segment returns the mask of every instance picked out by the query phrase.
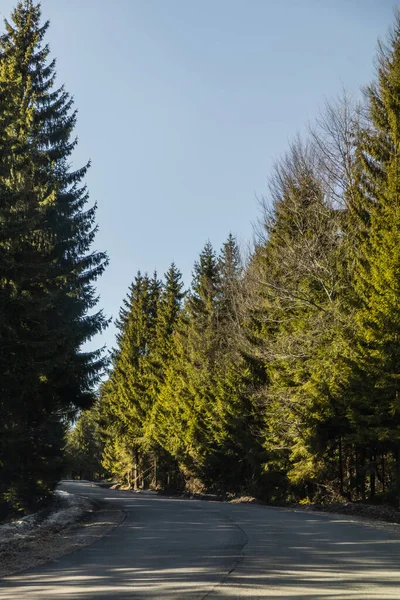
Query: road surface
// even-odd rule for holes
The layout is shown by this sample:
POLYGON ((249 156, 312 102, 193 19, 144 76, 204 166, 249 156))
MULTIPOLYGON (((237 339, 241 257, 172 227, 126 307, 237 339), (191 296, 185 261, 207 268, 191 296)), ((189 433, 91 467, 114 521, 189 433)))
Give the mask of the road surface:
POLYGON ((242 504, 229 504, 192 500, 172 499, 149 494, 104 490, 88 483, 64 483, 64 489, 94 498, 106 499, 126 511, 126 520, 104 538, 90 546, 33 569, 3 580, 0 585, 0 600, 61 599, 99 600, 103 599, 184 600, 252 599, 329 600, 400 600, 400 526, 373 527, 344 518, 299 511, 242 504))

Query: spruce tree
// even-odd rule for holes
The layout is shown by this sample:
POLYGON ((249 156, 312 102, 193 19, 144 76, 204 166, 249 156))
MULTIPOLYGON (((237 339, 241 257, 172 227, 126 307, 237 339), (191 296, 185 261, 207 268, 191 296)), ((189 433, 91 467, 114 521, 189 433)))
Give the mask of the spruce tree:
POLYGON ((209 241, 205 246, 194 266, 192 285, 177 326, 172 351, 172 359, 166 370, 164 383, 161 387, 157 404, 153 433, 158 443, 178 461, 192 475, 200 475, 207 448, 212 440, 212 424, 207 415, 207 406, 212 400, 212 374, 217 354, 217 343, 216 333, 218 320, 219 270, 216 255, 209 241))
POLYGON ((3 144, 7 144, 7 157, 3 164, 5 171, 2 184, 6 201, 0 206, 1 219, 8 225, 0 240, 2 259, 11 267, 3 272, 2 291, 7 297, 1 308, 3 322, 7 323, 8 362, 2 376, 2 396, 10 411, 3 425, 1 468, 10 475, 3 478, 2 496, 18 504, 35 501, 49 492, 57 482, 61 466, 61 447, 65 420, 78 409, 90 406, 93 400, 91 389, 105 366, 101 351, 82 351, 82 345, 105 327, 107 322, 101 311, 90 315, 97 302, 93 281, 104 271, 107 259, 104 253, 89 251, 95 235, 95 207, 87 208, 88 194, 82 182, 88 165, 76 171, 70 169, 69 160, 77 141, 72 136, 76 121, 71 99, 63 87, 55 88, 55 61, 49 61, 49 47, 43 43, 49 23, 41 24, 41 6, 30 0, 22 0, 16 7, 0 41, 0 87, 8 101, 1 115, 3 144))
MULTIPOLYGON (((176 326, 177 321, 182 307, 182 301, 185 294, 183 290, 182 275, 173 262, 165 276, 165 281, 161 295, 158 309, 156 327, 156 344, 155 351, 156 357, 160 364, 161 369, 165 369, 169 361, 171 353, 172 339, 176 326)), ((164 377, 160 374, 160 383, 164 377)))
POLYGON ((238 302, 238 286, 243 270, 242 262, 238 245, 234 236, 230 233, 226 241, 223 245, 220 255, 218 259, 220 274, 221 286, 220 284, 221 296, 220 311, 221 315, 225 313, 228 318, 229 314, 233 318, 235 311, 235 301, 238 302))
POLYGON ((212 402, 207 406, 208 420, 213 423, 209 446, 203 470, 203 477, 208 487, 224 492, 239 492, 245 490, 250 493, 258 493, 261 488, 261 457, 263 453, 261 431, 262 419, 255 406, 249 389, 252 378, 242 351, 242 329, 240 304, 243 299, 243 267, 239 248, 234 235, 230 234, 221 249, 218 261, 220 277, 218 307, 218 323, 215 337, 218 347, 218 353, 213 370, 212 402))
POLYGON ((152 279, 138 272, 121 309, 117 324, 119 331, 117 335, 118 348, 114 351, 112 368, 109 379, 103 386, 100 405, 103 423, 103 432, 106 444, 106 458, 104 464, 111 472, 130 484, 137 485, 139 473, 139 463, 148 449, 145 427, 155 400, 156 388, 152 357, 155 345, 157 316, 161 290, 161 284, 155 272, 152 279))
POLYGON ((151 366, 153 378, 152 388, 154 401, 147 417, 145 428, 145 435, 147 439, 148 450, 152 453, 154 464, 154 481, 155 486, 172 487, 177 487, 177 479, 179 475, 179 470, 175 460, 168 451, 159 442, 160 436, 158 430, 161 415, 159 401, 160 391, 165 381, 168 369, 173 359, 174 338, 182 307, 182 302, 185 295, 183 290, 182 275, 173 262, 166 274, 158 307, 155 339, 151 359, 151 366))
POLYGON ((382 451, 382 444, 392 454, 397 465, 397 474, 391 473, 391 483, 398 486, 400 481, 400 348, 399 344, 400 324, 400 185, 399 176, 400 134, 400 13, 397 11, 393 29, 386 44, 379 44, 377 77, 375 82, 366 89, 368 121, 360 130, 358 150, 358 177, 349 202, 349 227, 352 231, 353 246, 350 251, 354 262, 354 290, 353 297, 356 308, 356 329, 355 340, 349 352, 349 362, 352 369, 347 383, 352 396, 351 409, 351 418, 358 431, 358 447, 363 462, 368 459, 368 466, 370 495, 374 497, 377 468, 377 453, 382 451))

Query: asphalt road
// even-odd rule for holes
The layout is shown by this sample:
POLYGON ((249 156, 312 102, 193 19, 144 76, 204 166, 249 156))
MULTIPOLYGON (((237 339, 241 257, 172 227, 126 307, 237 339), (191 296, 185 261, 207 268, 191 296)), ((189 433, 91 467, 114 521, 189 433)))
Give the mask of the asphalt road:
POLYGON ((66 483, 64 489, 95 498, 107 499, 127 512, 125 521, 104 538, 90 546, 39 567, 5 579, 0 585, 0 600, 51 599, 133 599, 173 600, 262 599, 266 598, 298 600, 369 600, 400 599, 400 526, 377 527, 350 521, 350 519, 283 509, 241 504, 237 505, 191 500, 172 499, 148 494, 105 490, 85 483, 66 483))

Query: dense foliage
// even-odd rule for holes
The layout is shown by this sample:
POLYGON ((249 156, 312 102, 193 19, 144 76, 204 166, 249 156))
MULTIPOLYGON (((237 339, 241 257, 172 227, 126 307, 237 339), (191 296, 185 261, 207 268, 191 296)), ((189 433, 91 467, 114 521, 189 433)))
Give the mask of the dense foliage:
POLYGON ((273 173, 258 236, 251 257, 243 265, 235 239, 230 235, 218 258, 208 242, 194 265, 192 285, 183 299, 181 284, 171 288, 173 269, 163 283, 138 274, 120 316, 118 344, 109 380, 103 385, 100 404, 102 437, 106 446, 102 463, 116 476, 131 485, 157 485, 256 493, 273 502, 287 499, 376 498, 396 499, 400 491, 400 301, 400 175, 400 19, 398 15, 387 45, 379 45, 377 80, 366 89, 362 105, 353 109, 346 99, 327 107, 307 141, 296 140, 273 173), (168 329, 160 327, 168 293, 174 310, 168 329))
POLYGON ((49 50, 43 41, 49 24, 42 25, 40 7, 31 0, 24 0, 17 5, 0 39, 0 240, 0 411, 0 500, 16 507, 39 501, 50 493, 59 479, 63 467, 62 450, 67 423, 81 409, 90 407, 93 401, 92 389, 104 367, 102 352, 84 352, 81 345, 107 325, 102 312, 90 314, 97 301, 93 282, 103 271, 107 260, 105 254, 89 251, 95 234, 95 207, 87 208, 87 191, 82 182, 88 166, 72 171, 68 162, 76 143, 73 134, 76 118, 71 99, 65 89, 55 87, 55 63, 49 59, 49 50))

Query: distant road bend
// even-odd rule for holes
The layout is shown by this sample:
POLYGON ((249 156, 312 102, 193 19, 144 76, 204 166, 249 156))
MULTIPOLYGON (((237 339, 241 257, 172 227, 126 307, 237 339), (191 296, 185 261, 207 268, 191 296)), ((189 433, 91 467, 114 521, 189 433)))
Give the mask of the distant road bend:
POLYGON ((267 598, 298 600, 371 600, 400 599, 400 526, 373 526, 352 522, 348 519, 298 511, 242 504, 236 505, 201 501, 174 499, 149 494, 104 490, 89 483, 63 483, 63 489, 93 498, 106 500, 123 508, 127 515, 125 521, 104 538, 90 546, 36 568, 3 580, 0 585, 0 600, 47 599, 72 599, 99 600, 103 599, 206 600, 247 598, 255 600, 267 598))

